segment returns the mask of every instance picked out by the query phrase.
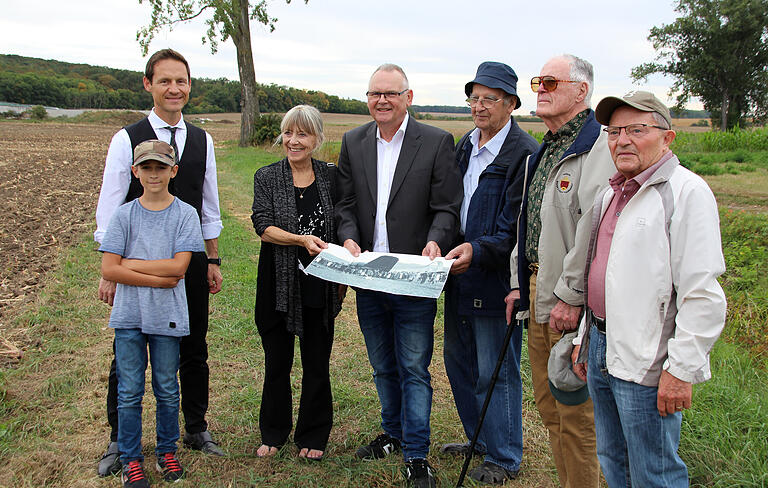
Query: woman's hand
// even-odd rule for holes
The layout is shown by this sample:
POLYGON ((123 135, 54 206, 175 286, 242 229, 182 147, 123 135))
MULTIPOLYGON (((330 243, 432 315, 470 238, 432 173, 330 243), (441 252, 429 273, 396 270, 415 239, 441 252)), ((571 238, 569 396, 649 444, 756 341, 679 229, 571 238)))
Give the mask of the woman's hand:
POLYGON ((308 252, 310 256, 314 256, 320 253, 322 250, 327 248, 329 246, 323 240, 316 236, 312 235, 300 235, 301 240, 301 244, 308 252))

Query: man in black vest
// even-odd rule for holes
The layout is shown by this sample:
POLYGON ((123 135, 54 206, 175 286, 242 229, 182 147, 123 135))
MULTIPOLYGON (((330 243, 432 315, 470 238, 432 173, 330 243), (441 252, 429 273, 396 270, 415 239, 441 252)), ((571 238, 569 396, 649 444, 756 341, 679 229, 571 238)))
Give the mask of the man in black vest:
MULTIPOLYGON (((190 334, 181 340, 180 361, 181 408, 185 418, 184 445, 219 457, 225 454, 212 439, 205 418, 208 405, 209 372, 207 362, 208 295, 220 292, 222 284, 217 240, 222 228, 219 207, 214 148, 211 137, 203 130, 185 122, 181 112, 188 100, 191 86, 189 65, 182 55, 170 49, 163 49, 153 54, 147 63, 143 80, 144 88, 153 96, 154 108, 148 117, 119 131, 113 138, 108 152, 96 214, 97 228, 93 238, 100 243, 114 210, 122 204, 140 196, 143 189, 130 171, 134 146, 148 139, 160 139, 175 147, 179 160, 178 174, 169 187, 170 192, 195 208, 200 218, 207 253, 194 253, 184 279, 189 308, 190 334)), ((107 415, 112 430, 109 447, 97 466, 99 475, 105 476, 119 472, 121 467, 117 442, 117 376, 113 359, 110 372, 107 402, 107 415)), ((99 299, 111 305, 114 298, 116 284, 101 278, 98 291, 99 299)))

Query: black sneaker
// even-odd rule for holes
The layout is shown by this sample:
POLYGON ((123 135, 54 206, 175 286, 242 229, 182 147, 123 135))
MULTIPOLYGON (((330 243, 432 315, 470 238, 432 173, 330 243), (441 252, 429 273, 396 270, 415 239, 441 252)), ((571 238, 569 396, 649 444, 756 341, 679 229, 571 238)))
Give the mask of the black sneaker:
POLYGON ((137 460, 129 461, 128 465, 124 465, 122 469, 122 476, 123 488, 149 488, 150 486, 149 482, 145 476, 141 462, 137 460))
POLYGON ((359 459, 380 459, 400 450, 401 448, 401 444, 399 440, 385 433, 382 433, 375 438, 370 444, 362 446, 356 451, 355 456, 359 459))
POLYGON ((420 458, 415 458, 405 463, 405 475, 408 486, 415 488, 435 488, 436 486, 433 469, 429 464, 426 459, 420 458))
POLYGON ((176 458, 173 452, 161 454, 157 461, 156 468, 161 474, 164 481, 173 482, 179 481, 184 476, 184 470, 176 458))

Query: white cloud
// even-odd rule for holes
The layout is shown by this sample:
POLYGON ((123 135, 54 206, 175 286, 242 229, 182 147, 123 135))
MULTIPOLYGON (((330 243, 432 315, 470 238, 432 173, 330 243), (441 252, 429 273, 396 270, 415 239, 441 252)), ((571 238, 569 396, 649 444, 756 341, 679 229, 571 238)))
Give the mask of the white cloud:
MULTIPOLYGON (((535 106, 535 98, 528 83, 548 57, 568 51, 594 63, 596 75, 595 102, 603 94, 621 93, 635 87, 628 76, 632 67, 653 59, 654 52, 647 38, 651 26, 672 22, 675 17, 671 0, 647 0, 640 9, 636 3, 613 2, 609 9, 603 0, 553 0, 545 4, 504 0, 481 0, 469 3, 452 0, 392 0, 384 4, 352 0, 295 0, 289 5, 277 0, 269 4, 271 16, 279 18, 274 33, 259 24, 251 23, 257 81, 325 91, 343 97, 362 99, 371 71, 382 62, 399 63, 407 72, 418 104, 463 104, 463 85, 473 77, 478 63, 496 59, 512 66, 519 76, 518 91, 524 104, 519 113, 526 113, 535 106)), ((6 2, 0 22, 0 49, 4 53, 141 70, 145 62, 136 40, 136 31, 149 22, 150 5, 133 0, 72 1, 39 0, 31 16, 27 2, 6 2)), ((234 44, 230 41, 220 44, 218 54, 211 56, 209 46, 200 44, 206 27, 200 20, 157 34, 150 51, 170 46, 186 54, 195 76, 238 78, 234 44)), ((671 82, 658 76, 648 81, 659 94, 665 94, 671 82)))

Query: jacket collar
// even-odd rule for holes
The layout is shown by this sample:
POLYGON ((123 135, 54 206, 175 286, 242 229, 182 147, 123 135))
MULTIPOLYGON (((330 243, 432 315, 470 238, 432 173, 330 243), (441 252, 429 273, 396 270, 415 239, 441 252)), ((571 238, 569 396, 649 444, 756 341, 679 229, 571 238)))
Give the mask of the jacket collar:
MULTIPOLYGON (((500 149, 493 162, 488 165, 487 170, 496 164, 496 161, 503 161, 512 153, 517 150, 517 145, 519 141, 521 132, 515 119, 511 116, 509 130, 502 144, 500 149)), ((470 135, 473 132, 471 131, 461 138, 466 142, 458 148, 457 155, 457 159, 462 175, 466 173, 473 148, 470 135)))
POLYGON ((679 166, 680 162, 676 155, 672 154, 672 156, 660 166, 644 184, 643 186, 650 186, 669 181, 673 174, 679 166))
POLYGON ((594 111, 590 109, 586 120, 581 130, 572 144, 563 155, 561 160, 569 156, 581 154, 590 151, 600 134, 601 126, 595 119, 594 111))
MULTIPOLYGON (((389 203, 391 202, 402 184, 413 162, 421 144, 421 130, 418 122, 409 116, 406 128, 390 191, 389 203)), ((375 203, 377 196, 377 140, 378 128, 375 122, 371 122, 365 133, 362 145, 364 152, 364 166, 366 179, 371 197, 375 203)))

